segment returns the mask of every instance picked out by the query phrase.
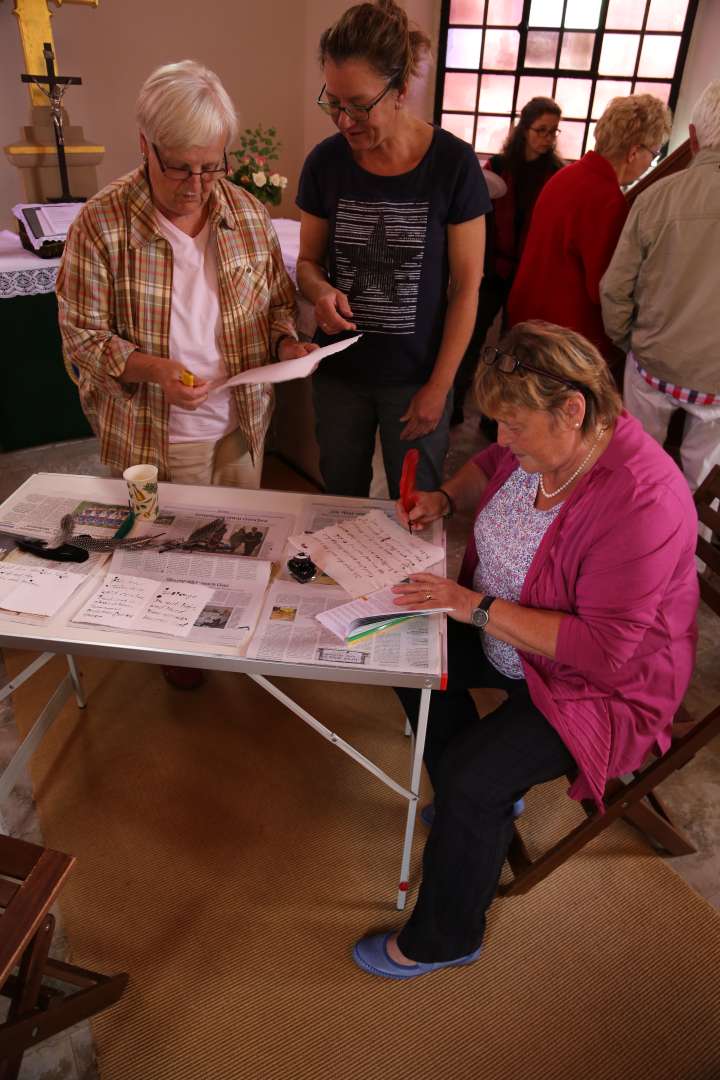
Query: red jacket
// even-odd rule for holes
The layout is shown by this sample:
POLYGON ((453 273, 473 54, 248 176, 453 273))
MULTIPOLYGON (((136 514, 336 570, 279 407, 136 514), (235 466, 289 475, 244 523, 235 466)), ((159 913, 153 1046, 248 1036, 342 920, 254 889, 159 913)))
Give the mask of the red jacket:
POLYGON ((604 331, 599 296, 599 284, 613 254, 628 212, 628 206, 619 186, 616 174, 607 160, 591 150, 579 161, 562 169, 548 181, 537 200, 519 267, 508 302, 509 326, 528 319, 542 319, 577 331, 593 343, 609 361, 613 356, 613 348, 604 331))

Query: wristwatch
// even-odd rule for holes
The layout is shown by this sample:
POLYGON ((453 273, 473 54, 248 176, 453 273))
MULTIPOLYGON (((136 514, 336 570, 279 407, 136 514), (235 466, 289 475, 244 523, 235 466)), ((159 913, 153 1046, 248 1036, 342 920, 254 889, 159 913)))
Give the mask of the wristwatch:
POLYGON ((478 630, 484 631, 489 621, 489 609, 496 597, 487 593, 482 600, 473 611, 471 617, 471 622, 478 630))

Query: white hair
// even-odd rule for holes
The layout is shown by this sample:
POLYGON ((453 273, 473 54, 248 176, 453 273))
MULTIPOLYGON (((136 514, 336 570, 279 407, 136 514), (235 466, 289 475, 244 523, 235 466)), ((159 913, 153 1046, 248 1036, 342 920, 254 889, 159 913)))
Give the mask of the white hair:
POLYGON ((220 140, 227 144, 234 138, 237 128, 237 118, 235 109, 230 98, 216 74, 196 61, 184 60, 179 62, 161 66, 150 75, 141 88, 136 107, 136 114, 139 127, 149 141, 167 148, 189 149, 194 146, 203 147, 220 140))
POLYGON ((704 148, 720 149, 720 80, 714 80, 708 84, 694 105, 691 117, 691 123, 695 126, 699 147, 704 148))

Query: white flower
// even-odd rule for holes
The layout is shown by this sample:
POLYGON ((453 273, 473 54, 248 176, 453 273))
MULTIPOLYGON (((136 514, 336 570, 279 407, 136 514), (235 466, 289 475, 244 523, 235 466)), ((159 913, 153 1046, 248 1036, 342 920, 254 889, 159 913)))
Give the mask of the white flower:
POLYGON ((262 171, 252 174, 252 179, 254 184, 258 187, 263 187, 266 183, 267 179, 265 173, 262 171))
POLYGON ((280 176, 279 178, 280 182, 280 187, 284 189, 287 186, 288 182, 288 178, 284 176, 280 176))
POLYGON ((276 172, 269 177, 269 181, 271 185, 276 187, 280 187, 281 185, 282 178, 279 173, 276 172))

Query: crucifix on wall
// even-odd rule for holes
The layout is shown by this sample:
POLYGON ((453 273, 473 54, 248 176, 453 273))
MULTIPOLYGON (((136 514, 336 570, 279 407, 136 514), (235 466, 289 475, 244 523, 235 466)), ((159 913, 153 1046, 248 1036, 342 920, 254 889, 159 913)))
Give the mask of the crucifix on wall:
POLYGON ((21 74, 21 80, 38 86, 48 99, 53 123, 61 182, 61 195, 57 201, 74 201, 69 188, 63 129, 62 100, 68 86, 81 84, 81 78, 76 76, 57 76, 54 66, 54 53, 51 42, 44 42, 43 51, 47 75, 21 74))

